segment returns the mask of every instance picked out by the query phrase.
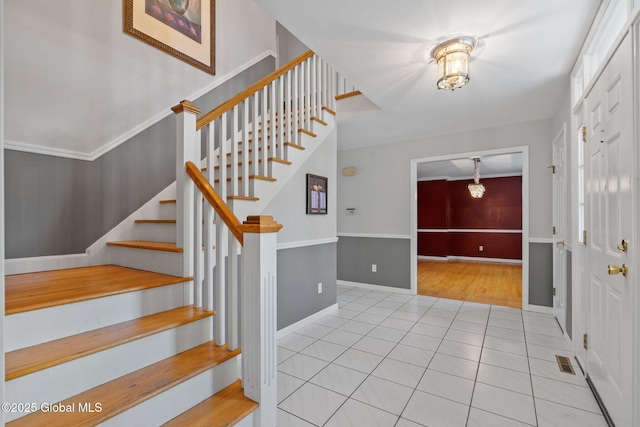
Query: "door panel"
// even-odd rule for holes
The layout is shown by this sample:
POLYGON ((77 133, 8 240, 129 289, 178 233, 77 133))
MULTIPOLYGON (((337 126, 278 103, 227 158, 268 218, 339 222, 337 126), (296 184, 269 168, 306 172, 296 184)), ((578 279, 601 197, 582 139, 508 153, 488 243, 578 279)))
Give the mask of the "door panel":
POLYGON ((553 256, 553 286, 554 290, 553 307, 554 315, 563 331, 566 331, 566 258, 565 241, 568 240, 566 210, 566 183, 565 179, 566 171, 566 125, 553 142, 553 177, 552 181, 553 185, 552 189, 553 205, 553 223, 555 228, 553 256))
POLYGON ((632 393, 631 374, 633 299, 631 279, 613 270, 608 272, 608 266, 621 266, 630 264, 631 253, 617 248, 622 239, 630 239, 633 218, 632 193, 633 119, 630 40, 628 36, 622 43, 587 98, 589 117, 585 170, 586 186, 586 221, 589 238, 587 244, 587 268, 589 292, 589 310, 585 320, 588 337, 588 347, 586 355, 586 371, 602 399, 616 425, 631 425, 632 393))

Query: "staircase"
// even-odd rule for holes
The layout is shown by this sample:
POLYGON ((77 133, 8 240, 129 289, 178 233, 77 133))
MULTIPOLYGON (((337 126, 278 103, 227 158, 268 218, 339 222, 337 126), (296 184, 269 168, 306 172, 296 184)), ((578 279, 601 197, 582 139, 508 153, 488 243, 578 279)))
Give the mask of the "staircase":
POLYGON ((198 109, 186 100, 174 108, 178 120, 176 197, 158 201, 158 218, 136 218, 131 239, 108 242, 108 265, 6 276, 6 398, 15 404, 4 414, 9 426, 73 425, 199 426, 276 426, 275 338, 276 234, 281 227, 269 217, 250 216, 261 212, 334 126, 335 96, 347 91, 348 83, 310 51, 197 120, 198 109), (241 254, 243 267, 238 275, 238 257, 228 254, 241 254))

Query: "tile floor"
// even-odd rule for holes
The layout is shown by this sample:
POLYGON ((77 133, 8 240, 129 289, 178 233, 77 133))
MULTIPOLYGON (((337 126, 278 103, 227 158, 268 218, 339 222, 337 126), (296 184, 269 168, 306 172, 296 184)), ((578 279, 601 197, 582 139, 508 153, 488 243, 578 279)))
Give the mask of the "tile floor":
POLYGON ((575 361, 572 359, 577 376, 559 372, 555 354, 571 356, 560 329, 552 316, 503 307, 420 296, 412 296, 338 286, 339 309, 281 339, 278 344, 278 426, 430 427, 569 426, 607 426, 603 416, 575 361))

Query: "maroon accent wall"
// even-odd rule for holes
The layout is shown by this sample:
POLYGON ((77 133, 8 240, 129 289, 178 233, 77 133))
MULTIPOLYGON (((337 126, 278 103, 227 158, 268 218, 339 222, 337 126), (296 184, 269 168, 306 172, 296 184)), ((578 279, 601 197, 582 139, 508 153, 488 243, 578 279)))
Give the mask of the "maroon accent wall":
MULTIPOLYGON (((473 180, 453 181, 440 180, 418 182, 418 229, 458 229, 522 230, 522 177, 502 177, 481 179, 486 191, 482 199, 475 199, 470 196, 467 186, 473 180)), ((444 257, 448 255, 459 256, 512 259, 522 259, 522 233, 428 232, 419 232, 418 237, 418 255, 444 257), (483 246, 483 251, 479 251, 479 246, 483 246)))
POLYGON ((435 181, 422 181, 418 182, 418 202, 417 206, 418 212, 418 229, 444 229, 448 228, 447 223, 447 198, 448 188, 446 180, 439 180, 435 181))

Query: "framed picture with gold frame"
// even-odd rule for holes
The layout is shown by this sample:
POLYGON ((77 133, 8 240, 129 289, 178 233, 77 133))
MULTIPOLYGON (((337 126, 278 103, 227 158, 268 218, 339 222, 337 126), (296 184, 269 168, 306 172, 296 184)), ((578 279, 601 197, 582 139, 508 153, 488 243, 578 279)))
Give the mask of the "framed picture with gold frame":
POLYGON ((215 75, 215 0, 123 0, 124 32, 145 42, 210 74, 215 75))

